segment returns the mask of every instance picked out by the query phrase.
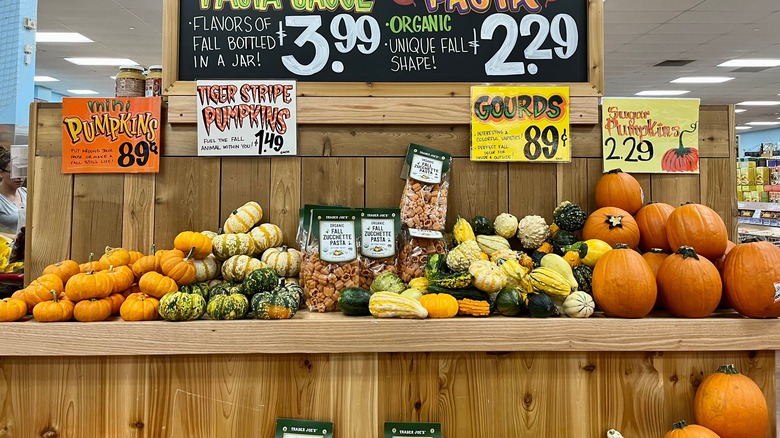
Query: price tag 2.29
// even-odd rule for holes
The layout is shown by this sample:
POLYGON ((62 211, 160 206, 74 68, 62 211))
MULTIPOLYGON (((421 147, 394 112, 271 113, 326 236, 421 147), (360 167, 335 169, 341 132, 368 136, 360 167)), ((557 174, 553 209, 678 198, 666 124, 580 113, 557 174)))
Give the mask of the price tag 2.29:
MULTIPOLYGON (((637 140, 635 137, 625 137, 621 146, 614 137, 607 137, 604 142, 605 162, 623 162, 634 163, 651 161, 654 156, 654 147, 652 142, 646 139, 637 140)), ((619 165, 615 167, 610 164, 611 168, 619 168, 619 165)))

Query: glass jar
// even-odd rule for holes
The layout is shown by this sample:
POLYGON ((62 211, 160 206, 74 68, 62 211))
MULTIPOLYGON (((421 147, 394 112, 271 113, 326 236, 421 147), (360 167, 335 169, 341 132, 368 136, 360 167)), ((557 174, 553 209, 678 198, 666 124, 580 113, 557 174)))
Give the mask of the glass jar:
POLYGON ((153 65, 149 67, 149 72, 146 76, 145 85, 145 96, 148 97, 161 96, 162 92, 162 65, 153 65))
POLYGON ((140 66, 130 66, 128 65, 120 67, 120 71, 116 77, 115 97, 144 97, 145 93, 145 82, 146 78, 143 74, 144 69, 140 66))

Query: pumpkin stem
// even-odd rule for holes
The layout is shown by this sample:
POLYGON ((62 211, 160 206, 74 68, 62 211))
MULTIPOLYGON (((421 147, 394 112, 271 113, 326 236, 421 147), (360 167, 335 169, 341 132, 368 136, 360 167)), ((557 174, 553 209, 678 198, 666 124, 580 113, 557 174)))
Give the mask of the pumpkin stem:
POLYGON ((615 216, 607 215, 607 220, 606 218, 605 223, 609 224, 609 228, 611 229, 616 228, 622 228, 622 224, 623 216, 615 216))
POLYGON ((657 201, 650 201, 645 205, 649 205, 654 204, 659 202, 657 201))
POLYGON ((687 246, 681 246, 676 253, 683 256, 683 259, 692 258, 699 260, 699 258, 695 251, 693 247, 687 246))
POLYGON ((739 374, 734 364, 726 364, 728 365, 723 365, 718 368, 716 372, 720 373, 729 374, 739 374))
POLYGON ((156 246, 153 242, 151 246, 151 251, 150 255, 154 255, 156 252, 156 246))
POLYGON ((94 269, 93 269, 89 271, 85 274, 88 275, 94 275, 95 271, 94 269))
POLYGON ((193 258, 194 250, 195 252, 195 248, 193 245, 185 258, 185 261, 187 261, 193 258))
POLYGON ((629 249, 629 247, 628 245, 623 243, 620 243, 615 245, 615 249, 629 249))
POLYGON ((88 262, 93 262, 94 257, 94 253, 92 252, 89 253, 88 262))
POLYGON ((686 427, 687 427, 687 423, 683 420, 673 424, 672 429, 672 430, 683 429, 686 427))
POLYGON ((59 301, 57 296, 57 292, 54 290, 50 290, 50 294, 51 293, 53 297, 53 300, 56 304, 59 301))
POLYGON ((658 248, 652 248, 648 251, 651 253, 658 254, 662 254, 665 252, 662 249, 658 248))
POLYGON ((578 254, 581 259, 583 259, 587 256, 588 250, 588 245, 585 243, 584 243, 579 247, 578 252, 578 254))
POLYGON ((111 246, 106 246, 105 248, 105 252, 107 253, 114 249, 115 248, 109 247, 111 246))
POLYGON ((686 149, 683 145, 683 140, 682 142, 683 134, 686 133, 691 133, 695 132, 698 124, 698 122, 695 122, 690 125, 691 126, 691 130, 682 130, 679 136, 678 140, 679 144, 678 147, 678 151, 682 151, 682 150, 686 149))
POLYGON ((613 169, 607 172, 608 173, 610 174, 623 173, 622 169, 618 168, 614 169, 613 169))

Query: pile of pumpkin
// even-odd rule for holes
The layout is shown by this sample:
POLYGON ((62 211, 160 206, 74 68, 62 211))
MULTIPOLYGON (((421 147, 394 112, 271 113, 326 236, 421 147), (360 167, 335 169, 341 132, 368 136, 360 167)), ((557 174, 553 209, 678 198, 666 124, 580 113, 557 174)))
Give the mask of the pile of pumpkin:
POLYGON ((303 302, 303 292, 296 281, 280 281, 280 277, 297 277, 300 261, 300 252, 282 246, 282 232, 275 224, 258 224, 262 218, 262 209, 257 203, 249 202, 232 213, 223 226, 224 233, 184 231, 175 236, 172 250, 154 250, 148 255, 122 248, 109 248, 96 262, 91 254, 88 262, 80 264, 72 260, 66 260, 47 266, 40 277, 8 299, 0 301, 0 321, 17 321, 29 313, 42 322, 78 320, 85 322, 105 320, 117 314, 126 321, 145 321, 159 318, 176 321, 200 319, 207 312, 212 319, 236 319, 244 317, 252 310, 256 318, 267 319, 291 318, 303 302), (223 280, 216 279, 221 272, 223 280))

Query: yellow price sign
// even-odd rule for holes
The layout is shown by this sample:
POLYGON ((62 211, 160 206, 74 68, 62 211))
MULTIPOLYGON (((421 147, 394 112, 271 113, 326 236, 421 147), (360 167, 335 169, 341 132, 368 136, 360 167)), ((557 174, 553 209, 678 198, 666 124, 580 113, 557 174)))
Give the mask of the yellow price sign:
POLYGON ((568 87, 524 87, 502 86, 473 86, 471 90, 471 161, 478 161, 571 162, 570 132, 570 103, 568 87))

